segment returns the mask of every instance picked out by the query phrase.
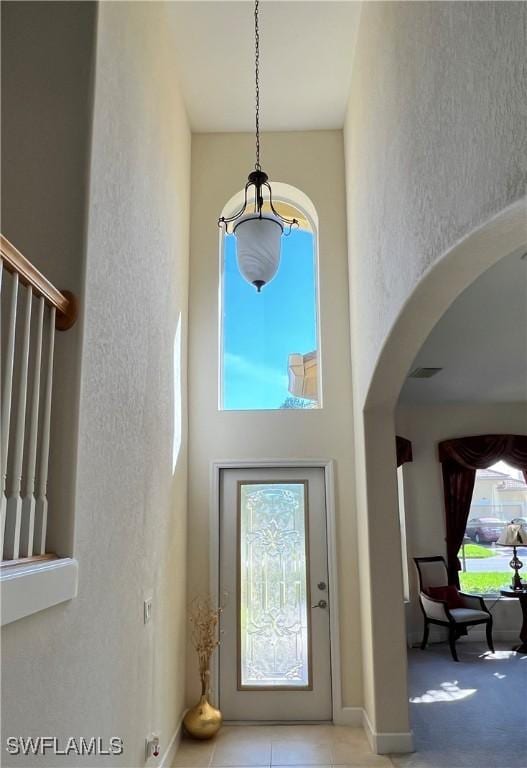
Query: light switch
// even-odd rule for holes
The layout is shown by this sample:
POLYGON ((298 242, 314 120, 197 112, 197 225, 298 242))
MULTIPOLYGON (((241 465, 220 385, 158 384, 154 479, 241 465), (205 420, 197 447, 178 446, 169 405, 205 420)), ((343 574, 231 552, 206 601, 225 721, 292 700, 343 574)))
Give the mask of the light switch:
POLYGON ((144 623, 146 624, 150 622, 152 617, 152 597, 145 599, 144 604, 144 623))

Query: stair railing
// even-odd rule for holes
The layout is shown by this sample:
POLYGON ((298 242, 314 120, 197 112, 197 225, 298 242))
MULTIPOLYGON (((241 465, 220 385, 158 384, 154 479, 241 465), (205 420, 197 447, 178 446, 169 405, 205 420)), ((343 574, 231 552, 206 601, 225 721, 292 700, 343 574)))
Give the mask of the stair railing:
POLYGON ((48 513, 47 495, 52 397, 55 330, 64 331, 72 327, 77 317, 77 300, 71 292, 58 290, 43 274, 4 237, 0 234, 0 334, 1 338, 0 373, 1 396, 0 401, 0 549, 4 566, 45 556, 48 513))

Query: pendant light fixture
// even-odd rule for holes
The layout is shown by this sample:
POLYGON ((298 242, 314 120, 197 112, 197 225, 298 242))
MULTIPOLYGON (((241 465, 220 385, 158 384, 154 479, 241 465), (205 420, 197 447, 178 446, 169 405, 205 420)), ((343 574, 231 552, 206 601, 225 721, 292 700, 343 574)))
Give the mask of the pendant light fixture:
POLYGON ((260 53, 259 46, 259 0, 255 0, 254 15, 255 45, 255 121, 256 159, 254 169, 249 175, 245 186, 243 206, 231 217, 220 216, 218 224, 227 233, 235 233, 237 244, 237 261, 240 272, 246 281, 255 286, 258 292, 275 277, 279 267, 282 234, 289 235, 293 226, 298 226, 298 220, 282 217, 275 208, 268 176, 262 169, 260 163, 260 101, 259 68, 260 53), (263 211, 265 194, 268 199, 268 210, 263 211))

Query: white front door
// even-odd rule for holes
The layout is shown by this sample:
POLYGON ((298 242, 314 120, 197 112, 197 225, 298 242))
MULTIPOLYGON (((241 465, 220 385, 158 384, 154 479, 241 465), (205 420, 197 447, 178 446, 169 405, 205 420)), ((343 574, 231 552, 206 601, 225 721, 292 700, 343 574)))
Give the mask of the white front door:
POLYGON ((221 618, 221 642, 219 650, 219 704, 225 720, 288 721, 323 721, 332 719, 330 636, 325 486, 324 470, 317 468, 222 469, 220 479, 220 590, 225 597, 225 608, 221 618))

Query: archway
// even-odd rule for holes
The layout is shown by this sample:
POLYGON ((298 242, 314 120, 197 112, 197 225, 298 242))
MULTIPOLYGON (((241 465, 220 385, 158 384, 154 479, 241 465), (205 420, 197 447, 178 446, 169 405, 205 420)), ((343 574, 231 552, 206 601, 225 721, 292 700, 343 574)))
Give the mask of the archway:
POLYGON ((392 544, 399 539, 397 512, 397 487, 394 466, 394 413, 401 388, 411 364, 428 335, 457 296, 484 272, 506 255, 527 246, 527 225, 525 199, 507 208, 458 242, 426 272, 401 311, 384 345, 368 390, 366 401, 357 421, 357 479, 358 507, 365 530, 363 544, 367 548, 369 568, 362 595, 368 600, 369 626, 367 641, 371 644, 371 659, 365 658, 365 666, 372 664, 365 687, 365 702, 377 735, 387 732, 398 733, 401 737, 395 746, 400 748, 405 741, 410 744, 406 682, 406 648, 404 610, 402 595, 402 579, 386 578, 386 573, 402 573, 400 548, 392 544), (376 556, 382 551, 382 569, 376 556))
POLYGON ((527 199, 522 199, 508 207, 459 241, 427 270, 402 309, 385 343, 375 369, 366 399, 365 410, 377 407, 391 407, 395 405, 408 369, 427 336, 457 296, 483 273, 505 256, 522 247, 527 247, 527 199))

